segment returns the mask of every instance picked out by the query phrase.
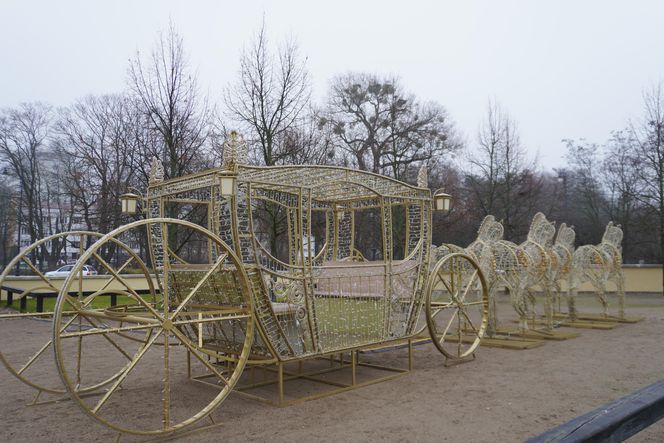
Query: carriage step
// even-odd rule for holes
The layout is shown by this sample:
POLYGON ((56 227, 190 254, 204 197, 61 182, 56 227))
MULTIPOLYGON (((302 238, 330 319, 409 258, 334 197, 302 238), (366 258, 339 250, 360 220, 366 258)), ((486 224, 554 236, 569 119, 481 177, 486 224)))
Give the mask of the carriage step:
MULTIPOLYGON (((609 315, 608 318, 602 315, 594 314, 577 314, 577 320, 582 321, 602 322, 607 323, 637 323, 645 319, 644 317, 628 316, 622 317, 609 315)), ((555 318, 568 317, 564 314, 554 314, 555 318)))
POLYGON ((520 329, 513 329, 505 327, 501 327, 496 329, 496 332, 501 335, 506 335, 512 337, 516 337, 532 339, 553 340, 566 340, 578 337, 581 334, 577 332, 549 331, 533 329, 526 330, 524 331, 520 329))

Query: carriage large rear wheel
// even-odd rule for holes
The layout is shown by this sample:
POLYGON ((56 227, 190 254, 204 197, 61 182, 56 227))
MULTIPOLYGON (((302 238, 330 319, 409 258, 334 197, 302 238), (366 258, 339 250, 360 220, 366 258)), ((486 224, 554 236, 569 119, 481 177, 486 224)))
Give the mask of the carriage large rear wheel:
MULTIPOLYGON (((57 375, 51 348, 52 336, 47 325, 53 314, 52 303, 47 303, 42 306, 42 312, 31 312, 36 307, 31 304, 37 294, 44 293, 58 293, 64 279, 63 275, 47 275, 47 271, 41 271, 38 258, 43 247, 50 252, 58 250, 65 254, 73 249, 79 256, 86 246, 100 238, 103 234, 87 231, 68 231, 46 237, 25 248, 8 264, 0 275, 0 287, 16 289, 12 296, 12 304, 26 305, 28 312, 8 312, 0 314, 0 330, 5 338, 10 335, 12 339, 0 340, 0 362, 19 380, 35 389, 40 393, 62 394, 66 393, 57 375), (32 320, 27 337, 11 332, 16 321, 32 320), (19 342, 21 347, 12 346, 13 350, 2 350, 2 344, 19 342), (17 268, 24 279, 10 280, 17 268), (34 337, 40 335, 39 340, 34 337)), ((86 385, 78 387, 81 392, 93 391, 109 381, 100 379, 95 385, 86 385)), ((76 321, 70 317, 69 321, 76 321)))
POLYGON ((471 356, 479 345, 487 328, 489 303, 487 284, 480 268, 473 258, 464 253, 453 253, 443 257, 436 263, 428 280, 426 288, 426 302, 425 311, 427 324, 432 341, 438 350, 450 359, 461 359, 471 356))
POLYGON ((207 416, 229 395, 239 378, 249 355, 254 335, 250 282, 240 260, 230 248, 213 233, 193 223, 177 219, 155 218, 135 222, 112 231, 84 252, 76 264, 73 275, 85 265, 92 265, 111 278, 115 287, 120 287, 125 296, 124 305, 101 312, 89 308, 93 304, 88 300, 75 298, 77 280, 72 276, 65 281, 55 306, 53 340, 57 365, 63 384, 74 401, 88 414, 108 426, 122 433, 153 436, 175 432, 207 416), (100 254, 104 247, 112 242, 131 246, 123 257, 116 261, 126 268, 128 261, 136 274, 132 276, 118 272, 117 264, 100 254), (79 395, 79 383, 107 377, 106 373, 115 374, 113 382, 97 396, 79 395), (64 328, 66 318, 63 313, 75 310, 79 321, 64 328), (136 290, 139 281, 148 282, 148 290, 136 290), (141 249, 150 252, 141 256, 141 249))

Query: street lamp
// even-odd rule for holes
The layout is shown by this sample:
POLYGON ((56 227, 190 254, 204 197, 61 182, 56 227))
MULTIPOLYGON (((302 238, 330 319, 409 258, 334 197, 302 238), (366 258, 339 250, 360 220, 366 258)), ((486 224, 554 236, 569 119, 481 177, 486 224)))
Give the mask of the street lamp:
POLYGON ((439 211, 449 211, 451 205, 452 199, 452 195, 445 193, 442 189, 438 189, 440 190, 435 191, 433 198, 434 204, 434 210, 439 211))

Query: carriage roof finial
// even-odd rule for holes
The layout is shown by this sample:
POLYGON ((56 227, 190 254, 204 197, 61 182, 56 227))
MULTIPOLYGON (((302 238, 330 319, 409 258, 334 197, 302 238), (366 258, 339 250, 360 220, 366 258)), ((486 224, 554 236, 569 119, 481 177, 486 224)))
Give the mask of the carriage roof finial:
POLYGON ((222 166, 230 170, 236 170, 239 164, 246 164, 248 151, 247 144, 241 135, 233 129, 225 141, 222 148, 223 162, 222 166))
POLYGON ((424 188, 428 187, 428 174, 426 164, 422 164, 418 172, 417 179, 417 186, 423 188, 424 188))
POLYGON ((164 168, 162 163, 157 157, 153 157, 152 159, 150 171, 149 176, 149 183, 155 183, 160 182, 164 180, 164 168))

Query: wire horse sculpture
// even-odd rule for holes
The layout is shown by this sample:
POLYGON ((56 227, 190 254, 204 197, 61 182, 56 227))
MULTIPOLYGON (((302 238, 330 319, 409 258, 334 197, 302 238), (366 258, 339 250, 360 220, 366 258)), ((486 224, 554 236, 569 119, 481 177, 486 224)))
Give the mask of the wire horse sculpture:
POLYGON ((625 319, 625 294, 624 275, 622 269, 622 255, 621 244, 623 236, 623 232, 620 226, 609 222, 606 227, 601 243, 597 245, 585 245, 578 248, 574 252, 569 275, 568 298, 568 314, 571 320, 576 320, 578 315, 576 307, 576 299, 580 285, 587 281, 591 283, 595 289, 602 308, 602 316, 607 319, 611 318, 609 311, 609 305, 606 294, 607 290, 607 283, 611 282, 615 284, 617 291, 619 310, 618 319, 625 319))
POLYGON ((527 295, 531 304, 531 311, 534 318, 536 316, 535 307, 535 298, 533 294, 533 286, 539 285, 543 291, 544 295, 544 306, 545 328, 550 330, 553 326, 553 297, 551 277, 550 271, 558 266, 557 257, 552 252, 553 239, 556 233, 555 222, 548 221, 543 213, 537 213, 534 217, 527 240, 520 245, 532 259, 533 266, 528 273, 527 295))
POLYGON ((573 256, 575 249, 575 232, 573 226, 569 226, 565 223, 562 223, 557 232, 555 241, 551 249, 551 253, 555 258, 552 262, 556 264, 549 269, 549 273, 548 280, 552 286, 552 291, 555 295, 556 299, 554 303, 554 310, 560 313, 561 307, 562 292, 561 281, 568 282, 571 269, 573 256))
POLYGON ((491 215, 486 216, 479 227, 477 239, 465 248, 447 244, 435 249, 436 256, 440 257, 455 251, 462 251, 475 258, 485 275, 489 292, 489 322, 486 335, 492 336, 497 332, 498 320, 496 290, 504 286, 510 294, 510 301, 519 318, 521 330, 530 329, 529 318, 535 319, 535 298, 532 291, 534 286, 539 285, 545 293, 545 308, 546 326, 551 329, 553 322, 552 302, 551 298, 553 293, 551 288, 554 275, 552 270, 557 269, 558 260, 553 251, 551 243, 555 232, 554 224, 548 221, 542 212, 534 216, 526 241, 519 245, 503 239, 504 229, 501 223, 491 215))
MULTIPOLYGON (((211 413, 232 391, 242 393, 255 368, 275 367, 279 404, 284 404, 284 381, 302 376, 311 381, 315 375, 289 372, 284 365, 324 358, 352 368, 352 384, 335 385, 340 391, 359 386, 355 376, 361 349, 407 342, 410 350, 424 320, 433 345, 448 359, 459 361, 473 356, 487 328, 489 305, 487 285, 481 268, 472 254, 456 250, 431 263, 431 214, 435 198, 426 186, 426 171, 420 171, 417 187, 382 175, 340 167, 303 165, 262 167, 246 165, 246 144, 234 131, 224 145, 223 167, 165 180, 161 161, 153 160, 148 189, 140 202, 145 216, 105 234, 89 234, 97 240, 83 248, 69 275, 56 283, 37 270, 35 276, 59 292, 52 317, 52 337, 34 353, 26 351, 16 363, 0 352, 3 362, 15 376, 27 366, 40 367, 51 349, 62 384, 54 392, 67 394, 85 413, 121 434, 157 436, 175 433, 206 417, 214 422, 211 413), (264 216, 271 211, 283 220, 285 247, 281 256, 262 242, 264 216), (370 225, 380 253, 368 260, 361 250, 357 234, 360 224, 370 225), (130 283, 128 272, 145 280, 148 292, 139 294, 130 283), (172 408, 175 402, 186 402, 197 410, 192 416, 172 408), (123 298, 118 306, 101 303, 108 294, 123 298), (189 381, 215 387, 208 392, 189 388, 189 381), (87 265, 99 269, 99 276, 83 276, 87 265), (242 377, 245 367, 251 368, 248 377, 242 377)), ((40 392, 47 390, 30 378, 23 378, 40 392)), ((10 318, 23 318, 31 314, 10 314, 10 318)), ((15 259, 30 262, 26 254, 15 259)))
POLYGON ((518 245, 510 241, 502 240, 495 242, 493 249, 497 270, 501 280, 510 294, 511 303, 519 318, 520 327, 522 331, 531 329, 528 320, 530 318, 535 319, 535 298, 531 289, 539 284, 545 292, 545 315, 547 319, 552 318, 552 310, 548 272, 552 262, 552 257, 548 250, 555 234, 555 226, 553 222, 549 222, 543 214, 539 212, 533 218, 526 241, 518 245))
POLYGON ((486 334, 490 337, 495 336, 498 322, 497 317, 497 313, 496 290, 500 287, 499 283, 506 280, 513 281, 513 278, 500 278, 503 274, 511 272, 510 267, 498 268, 497 263, 497 256, 495 255, 496 243, 503 238, 504 229, 501 223, 495 220, 494 215, 487 215, 480 224, 477 237, 471 244, 464 248, 453 244, 444 244, 431 250, 435 261, 451 253, 465 253, 472 257, 479 265, 485 277, 489 298, 489 319, 486 334))

